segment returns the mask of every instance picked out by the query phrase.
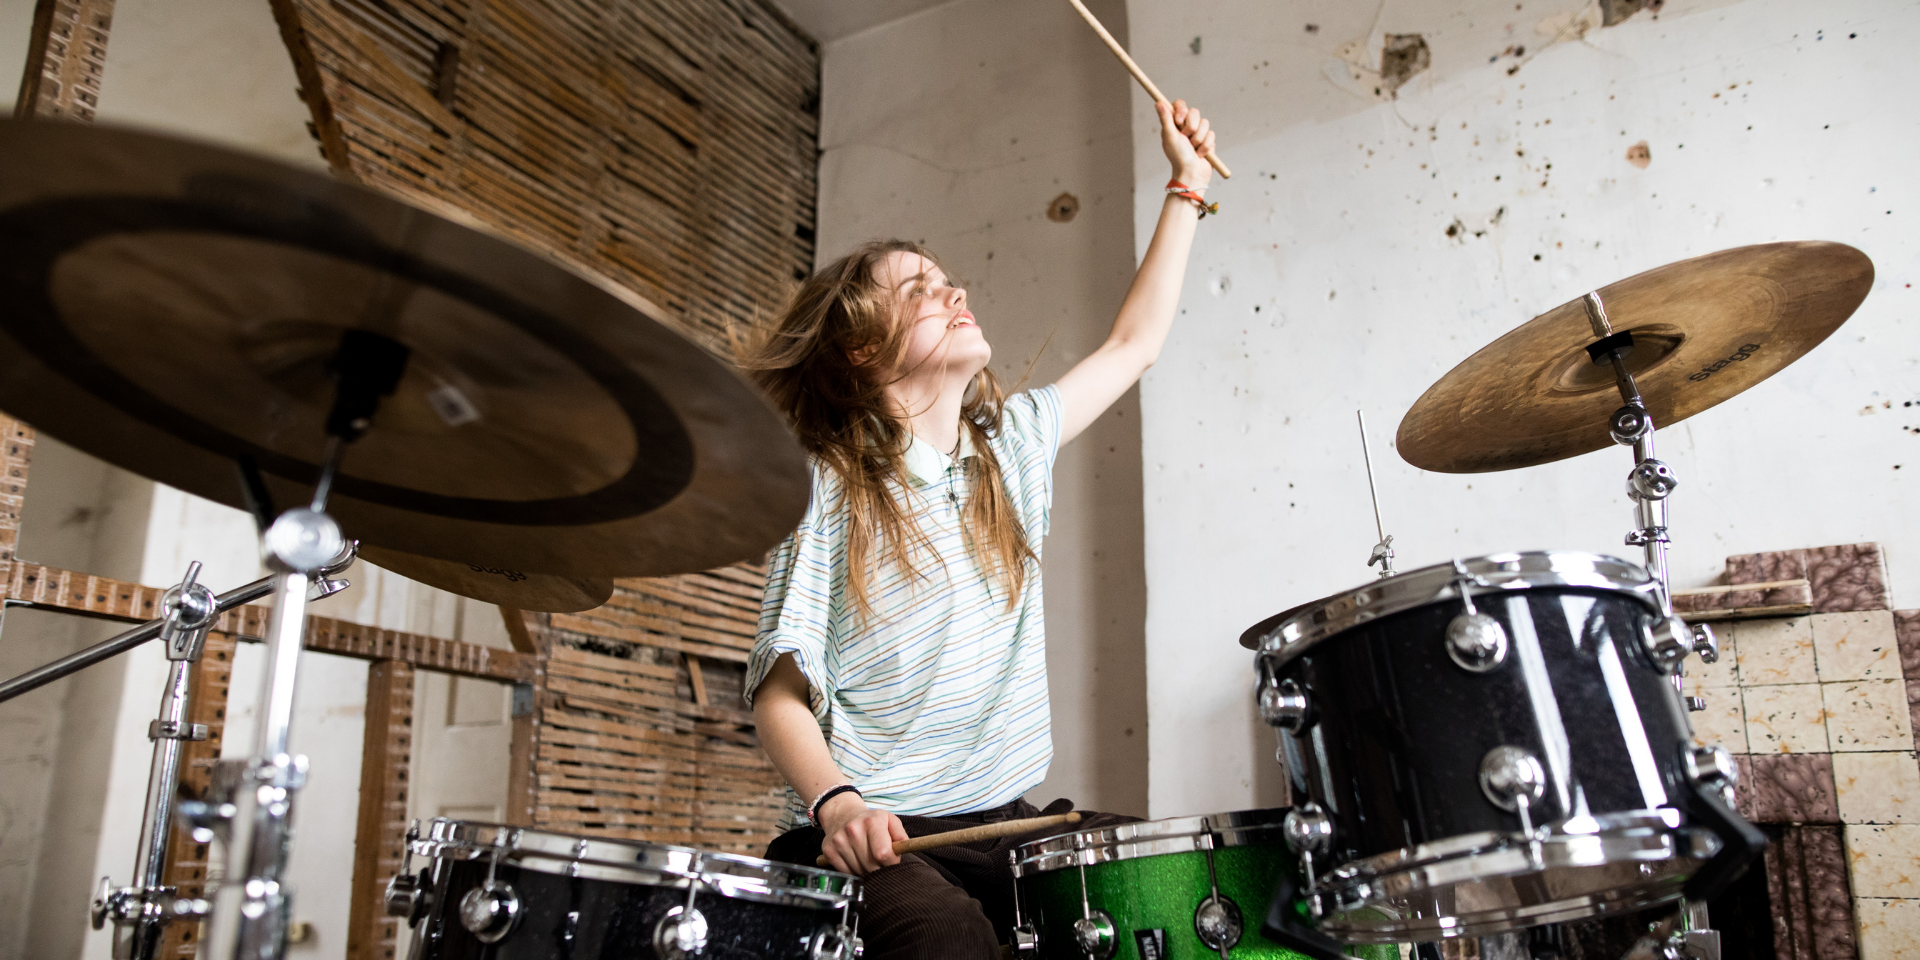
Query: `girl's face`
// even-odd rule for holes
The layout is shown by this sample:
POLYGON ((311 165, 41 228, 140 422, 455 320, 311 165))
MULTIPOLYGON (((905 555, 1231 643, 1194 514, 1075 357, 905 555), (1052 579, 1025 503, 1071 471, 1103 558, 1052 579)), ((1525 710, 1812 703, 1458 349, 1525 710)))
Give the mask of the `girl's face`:
POLYGON ((909 326, 899 372, 904 377, 913 378, 924 375, 952 374, 969 379, 986 366, 991 357, 991 349, 967 306, 966 290, 954 286, 935 263, 913 252, 891 252, 876 273, 895 303, 895 321, 909 326))

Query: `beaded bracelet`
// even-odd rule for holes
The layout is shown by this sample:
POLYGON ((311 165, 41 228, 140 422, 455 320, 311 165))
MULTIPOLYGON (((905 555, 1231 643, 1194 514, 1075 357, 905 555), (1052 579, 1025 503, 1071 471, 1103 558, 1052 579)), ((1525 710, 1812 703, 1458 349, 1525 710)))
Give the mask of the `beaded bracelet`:
POLYGON ((1219 206, 1217 202, 1209 203, 1196 191, 1176 179, 1170 180, 1166 188, 1166 194, 1173 196, 1177 196, 1192 202, 1200 209, 1199 218, 1203 219, 1209 214, 1218 212, 1219 206))

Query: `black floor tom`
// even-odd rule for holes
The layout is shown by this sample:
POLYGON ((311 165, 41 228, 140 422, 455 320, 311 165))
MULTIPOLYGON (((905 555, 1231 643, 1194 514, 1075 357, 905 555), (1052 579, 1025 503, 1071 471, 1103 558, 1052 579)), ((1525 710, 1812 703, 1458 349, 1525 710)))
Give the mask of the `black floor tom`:
POLYGON ((1475 936, 1653 906, 1687 895, 1705 896, 1743 869, 1764 839, 1730 810, 1734 769, 1726 750, 1695 747, 1673 676, 1689 629, 1664 611, 1657 585, 1640 566, 1584 553, 1534 552, 1495 555, 1407 572, 1280 614, 1247 631, 1242 642, 1258 649, 1260 711, 1280 733, 1297 809, 1289 833, 1309 875, 1302 903, 1321 931, 1353 944, 1475 936))

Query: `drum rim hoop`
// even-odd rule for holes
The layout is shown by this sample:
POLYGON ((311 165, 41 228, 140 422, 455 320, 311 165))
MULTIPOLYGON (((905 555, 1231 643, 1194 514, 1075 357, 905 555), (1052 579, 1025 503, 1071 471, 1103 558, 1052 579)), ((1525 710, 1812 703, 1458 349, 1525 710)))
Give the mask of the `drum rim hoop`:
POLYGON ((1300 656, 1320 642, 1370 621, 1458 597, 1454 582, 1460 577, 1459 567, 1482 582, 1470 585, 1467 593, 1473 597, 1545 588, 1598 589, 1637 599, 1653 613, 1659 613, 1658 584, 1642 566, 1616 557, 1577 551, 1523 551, 1487 555, 1413 570, 1284 611, 1244 631, 1240 640, 1276 668, 1300 656))
POLYGON ((1060 833, 1022 844, 1016 849, 1016 875, 1049 873, 1076 867, 1083 861, 1089 866, 1121 861, 1200 852, 1207 849, 1200 841, 1203 821, 1220 839, 1214 849, 1284 843, 1284 817, 1292 807, 1253 809, 1134 822, 1060 833), (1076 850, 1075 839, 1085 840, 1086 845, 1076 850))
POLYGON ((425 836, 410 842, 412 853, 433 860, 483 861, 502 849, 501 863, 532 872, 648 886, 685 888, 694 877, 687 867, 697 855, 701 874, 714 895, 751 901, 839 909, 858 894, 859 878, 829 870, 742 855, 647 841, 568 834, 540 828, 435 817, 425 836), (629 853, 627 861, 606 859, 608 849, 629 853), (776 875, 785 875, 789 880, 779 884, 776 875))

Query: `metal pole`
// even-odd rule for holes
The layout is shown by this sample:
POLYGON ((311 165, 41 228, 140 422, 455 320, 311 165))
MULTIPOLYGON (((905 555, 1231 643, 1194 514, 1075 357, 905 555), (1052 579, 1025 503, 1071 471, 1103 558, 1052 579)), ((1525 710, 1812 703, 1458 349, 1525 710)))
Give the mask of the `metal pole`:
MULTIPOLYGON (((0 702, 4 702, 32 690, 58 680, 131 649, 158 637, 166 621, 162 618, 150 621, 100 643, 0 683, 0 702)), ((217 596, 216 603, 218 611, 223 612, 261 598, 272 592, 275 578, 268 577, 217 596)))

